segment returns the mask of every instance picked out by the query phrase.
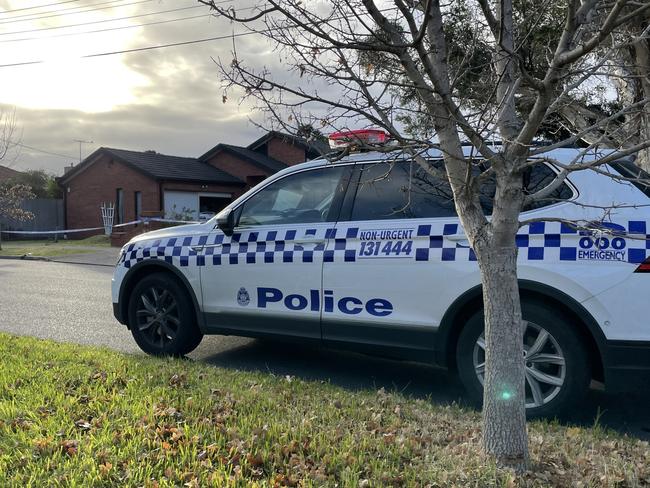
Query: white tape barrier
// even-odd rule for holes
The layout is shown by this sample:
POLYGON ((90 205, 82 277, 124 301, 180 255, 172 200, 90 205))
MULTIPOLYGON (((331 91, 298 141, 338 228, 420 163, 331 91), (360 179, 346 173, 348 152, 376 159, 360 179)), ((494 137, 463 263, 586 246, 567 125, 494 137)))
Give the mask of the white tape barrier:
POLYGON ((160 218, 147 218, 149 219, 144 219, 145 222, 156 222, 169 223, 190 224, 197 224, 202 222, 196 221, 192 221, 176 220, 160 218))
MULTIPOLYGON (((0 231, 3 234, 45 235, 60 234, 75 233, 99 230, 104 230, 104 227, 95 227, 93 228, 71 229, 48 231, 6 231, 4 230, 0 231)), ((118 228, 142 223, 146 224, 150 222, 175 223, 184 224, 195 224, 200 222, 194 221, 185 221, 157 218, 149 218, 116 225, 112 228, 118 228)))

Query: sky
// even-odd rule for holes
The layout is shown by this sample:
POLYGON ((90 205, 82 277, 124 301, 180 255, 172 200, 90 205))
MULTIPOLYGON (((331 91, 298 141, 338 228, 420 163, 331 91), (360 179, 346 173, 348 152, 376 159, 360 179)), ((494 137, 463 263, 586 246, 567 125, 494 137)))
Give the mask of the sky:
MULTIPOLYGON (((135 150, 154 150, 161 153, 183 156, 199 156, 218 143, 246 145, 264 133, 250 121, 266 122, 233 91, 223 103, 223 88, 214 59, 231 59, 233 39, 227 36, 245 29, 210 15, 209 9, 192 0, 0 0, 0 110, 15 114, 18 152, 0 162, 17 170, 42 169, 57 176, 62 174, 64 166, 78 164, 80 148, 82 158, 101 146, 135 150), (226 36, 220 40, 135 52, 83 58, 87 55, 129 50, 208 38, 226 36)), ((237 38, 237 55, 254 66, 276 65, 280 62, 270 46, 256 34, 237 38)), ((224 6, 235 5, 244 10, 251 2, 237 0, 220 0, 224 6)))

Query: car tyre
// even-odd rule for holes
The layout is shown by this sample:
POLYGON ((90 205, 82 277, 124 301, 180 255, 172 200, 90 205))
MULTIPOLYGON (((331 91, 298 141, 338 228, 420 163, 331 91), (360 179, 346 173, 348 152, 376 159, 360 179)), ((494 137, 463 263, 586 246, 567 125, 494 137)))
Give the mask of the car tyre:
POLYGON ((128 311, 129 327, 136 342, 143 351, 151 355, 164 356, 182 356, 194 350, 202 340, 203 335, 197 326, 195 311, 190 297, 186 289, 173 277, 165 273, 155 273, 145 277, 136 284, 131 294, 128 311))
MULTIPOLYGON (((526 413, 528 418, 555 417, 579 402, 586 392, 590 383, 591 375, 588 355, 575 328, 564 314, 541 301, 526 300, 521 302, 525 327, 524 336, 524 348, 526 352, 526 413)), ((481 344, 484 332, 484 315, 482 309, 470 317, 460 334, 456 351, 457 365, 459 376, 471 399, 481 406, 483 394, 481 367, 484 360, 484 348, 481 344)))

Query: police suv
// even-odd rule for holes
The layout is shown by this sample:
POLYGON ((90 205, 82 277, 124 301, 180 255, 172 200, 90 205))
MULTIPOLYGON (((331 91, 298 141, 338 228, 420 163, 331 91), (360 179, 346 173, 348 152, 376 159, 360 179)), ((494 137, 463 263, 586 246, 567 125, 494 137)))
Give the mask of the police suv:
MULTIPOLYGON (((389 153, 367 152, 353 154, 333 163, 322 159, 289 167, 254 187, 206 223, 180 226, 141 234, 123 247, 113 278, 112 295, 115 317, 129 327, 137 344, 149 354, 184 355, 198 346, 204 334, 289 338, 435 364, 457 371, 471 396, 481 398, 485 359, 480 275, 474 254, 456 216, 448 183, 423 171, 414 161, 389 153)), ((650 289, 650 216, 648 209, 650 191, 640 184, 615 181, 603 173, 583 171, 572 174, 547 200, 525 209, 521 219, 541 219, 521 228, 517 238, 524 335, 527 410, 530 415, 553 415, 578 400, 594 379, 611 391, 648 385, 650 374, 650 327, 646 307, 650 289), (559 220, 597 221, 596 230, 582 231, 559 220), (604 222, 603 208, 611 208, 604 222)), ((524 176, 525 190, 533 192, 553 181, 558 169, 541 161, 524 176)), ((627 177, 645 175, 629 159, 610 164, 604 171, 627 177)), ((578 155, 578 149, 556 149, 550 155, 554 160, 570 162, 578 155)), ((429 151, 431 163, 441 165, 439 151, 429 151)), ((488 188, 482 202, 489 214, 491 202, 488 188)))

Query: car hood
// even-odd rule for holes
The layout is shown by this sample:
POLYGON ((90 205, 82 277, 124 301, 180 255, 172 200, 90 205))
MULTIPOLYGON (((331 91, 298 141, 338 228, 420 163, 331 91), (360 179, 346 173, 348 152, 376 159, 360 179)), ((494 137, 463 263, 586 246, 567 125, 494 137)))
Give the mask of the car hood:
POLYGON ((160 229, 144 233, 136 236, 129 241, 129 244, 138 243, 154 239, 158 239, 176 237, 183 237, 192 236, 200 234, 207 234, 213 230, 214 224, 206 222, 207 223, 191 224, 176 226, 160 229))

